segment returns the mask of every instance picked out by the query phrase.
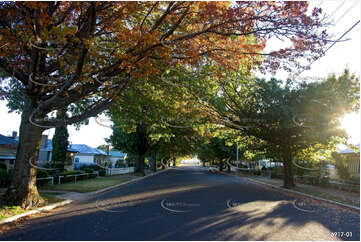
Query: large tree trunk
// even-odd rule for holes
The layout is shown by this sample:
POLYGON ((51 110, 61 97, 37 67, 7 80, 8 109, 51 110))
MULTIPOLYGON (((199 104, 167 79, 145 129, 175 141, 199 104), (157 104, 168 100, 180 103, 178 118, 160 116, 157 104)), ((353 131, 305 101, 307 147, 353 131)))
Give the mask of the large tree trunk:
POLYGON ((15 165, 13 175, 10 186, 9 186, 5 195, 5 200, 7 204, 19 205, 25 209, 44 205, 44 201, 39 194, 36 185, 36 169, 30 163, 30 162, 36 167, 38 158, 41 141, 41 136, 44 129, 33 125, 29 122, 29 118, 34 109, 34 105, 29 97, 25 97, 24 108, 21 119, 21 124, 20 128, 19 141, 17 149, 15 165))
POLYGON ((284 188, 291 188, 295 187, 294 179, 293 175, 292 164, 292 154, 289 152, 285 152, 283 156, 284 175, 284 188))
POLYGON ((143 176, 145 176, 144 168, 145 160, 145 154, 140 154, 138 157, 136 169, 135 173, 139 173, 143 176))
POLYGON ((219 162, 219 171, 223 171, 223 162, 221 159, 219 162))

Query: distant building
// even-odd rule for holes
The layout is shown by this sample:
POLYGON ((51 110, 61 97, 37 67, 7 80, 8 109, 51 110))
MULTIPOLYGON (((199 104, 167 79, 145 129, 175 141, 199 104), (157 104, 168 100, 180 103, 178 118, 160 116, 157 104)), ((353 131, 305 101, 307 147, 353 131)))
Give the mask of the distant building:
POLYGON ((106 152, 103 151, 99 149, 90 147, 90 146, 83 144, 71 144, 70 148, 77 151, 78 152, 75 156, 74 163, 76 164, 78 163, 90 165, 93 164, 97 164, 108 167, 111 163, 109 157, 106 152))
MULTIPOLYGON (((43 166, 47 164, 51 164, 52 162, 52 154, 53 148, 51 139, 50 138, 49 140, 47 135, 42 135, 41 144, 38 159, 38 164, 39 166, 43 166)), ((77 152, 78 151, 73 149, 69 146, 67 150, 66 159, 64 162, 64 165, 65 169, 73 169, 74 159, 74 157, 77 152)))
POLYGON ((258 166, 261 170, 264 166, 266 168, 271 168, 277 166, 282 166, 284 165, 280 162, 274 162, 269 159, 263 159, 261 160, 258 161, 258 166))
POLYGON ((346 158, 347 162, 347 166, 349 171, 351 174, 352 175, 359 175, 360 173, 360 144, 356 145, 357 149, 356 153, 354 150, 348 148, 340 150, 339 153, 341 155, 346 158))
POLYGON ((127 154, 120 151, 111 150, 113 151, 109 151, 109 158, 113 168, 122 165, 126 165, 125 159, 126 161, 127 154))
POLYGON ((13 135, 10 137, 5 136, 0 134, 0 163, 1 163, 5 164, 7 169, 14 166, 16 157, 16 153, 17 149, 18 141, 16 140, 17 134, 16 132, 13 132, 13 135))

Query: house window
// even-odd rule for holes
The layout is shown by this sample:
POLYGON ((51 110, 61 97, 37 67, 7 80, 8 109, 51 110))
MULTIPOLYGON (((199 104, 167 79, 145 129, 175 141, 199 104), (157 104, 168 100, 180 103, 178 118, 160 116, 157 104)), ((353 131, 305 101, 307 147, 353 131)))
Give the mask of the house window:
POLYGON ((78 163, 79 162, 79 158, 75 158, 75 162, 78 163))

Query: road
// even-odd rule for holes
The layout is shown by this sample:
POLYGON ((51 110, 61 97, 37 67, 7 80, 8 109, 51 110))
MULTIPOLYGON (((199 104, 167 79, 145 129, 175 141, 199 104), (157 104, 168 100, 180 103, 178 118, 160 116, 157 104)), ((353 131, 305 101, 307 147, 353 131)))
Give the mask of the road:
POLYGON ((358 213, 344 210, 291 196, 254 183, 245 178, 211 173, 200 167, 183 167, 168 170, 164 172, 128 185, 122 186, 115 190, 78 200, 67 206, 53 210, 45 216, 39 216, 25 221, 3 234, 0 240, 308 240, 360 240, 360 217, 358 213), (334 237, 334 232, 340 232, 334 237))

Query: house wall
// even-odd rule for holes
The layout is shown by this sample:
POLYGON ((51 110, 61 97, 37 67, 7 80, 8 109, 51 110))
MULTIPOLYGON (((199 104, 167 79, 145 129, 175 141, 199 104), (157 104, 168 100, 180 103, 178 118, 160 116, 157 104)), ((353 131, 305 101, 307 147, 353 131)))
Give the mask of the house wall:
POLYGON ((94 155, 90 154, 78 154, 76 155, 75 156, 75 162, 78 158, 79 159, 79 163, 85 163, 90 164, 94 163, 94 155))
MULTIPOLYGON (((9 156, 15 156, 16 158, 16 149, 12 149, 2 145, 0 147, 0 155, 9 156)), ((4 163, 6 165, 7 169, 12 168, 14 167, 15 161, 16 160, 8 159, 0 159, 0 162, 4 163)))
POLYGON ((42 163, 45 163, 49 162, 51 158, 50 157, 49 151, 39 151, 39 156, 38 161, 42 163))
POLYGON ((15 155, 16 153, 16 149, 12 149, 5 147, 2 145, 0 147, 0 154, 5 155, 15 155))

